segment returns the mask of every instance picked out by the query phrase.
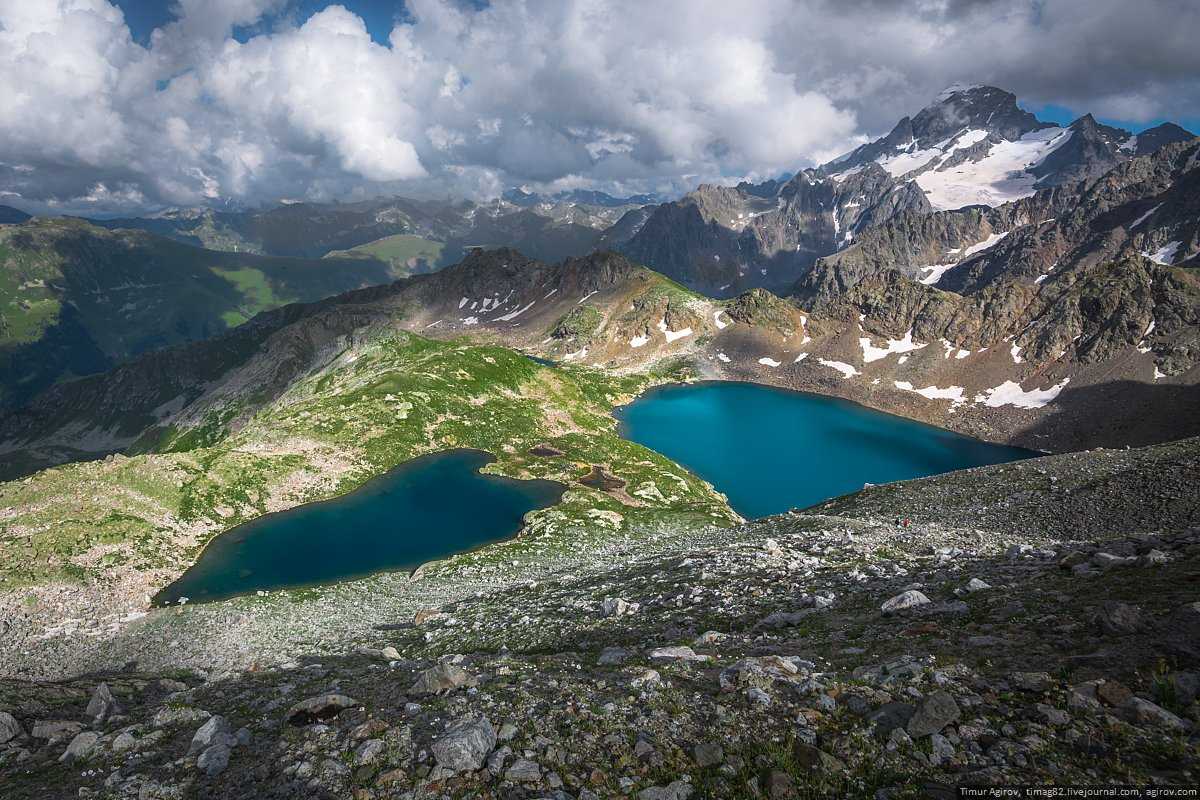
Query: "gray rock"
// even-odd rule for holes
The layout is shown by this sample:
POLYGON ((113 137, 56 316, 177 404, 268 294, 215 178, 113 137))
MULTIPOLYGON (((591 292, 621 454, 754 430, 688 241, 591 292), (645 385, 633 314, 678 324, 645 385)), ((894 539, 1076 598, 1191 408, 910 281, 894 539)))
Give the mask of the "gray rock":
POLYGON ((610 597, 603 600, 601 606, 601 610, 602 616, 606 618, 619 617, 635 613, 639 610, 640 604, 630 602, 618 597, 610 597))
POLYGON ((866 721, 875 726, 877 737, 886 738, 895 728, 904 728, 915 712, 915 707, 911 704, 899 702, 891 702, 883 705, 866 716, 866 721))
POLYGON ((938 733, 933 733, 930 737, 931 750, 930 757, 930 763, 934 766, 939 766, 953 760, 955 753, 955 749, 952 743, 945 737, 938 733))
POLYGON ((1192 672, 1175 672, 1168 677, 1167 682, 1177 701, 1182 706, 1189 706, 1200 697, 1200 673, 1192 672))
POLYGON ((638 800, 688 800, 694 791, 691 784, 681 780, 677 780, 664 787, 657 786, 644 789, 637 794, 638 800))
POLYGON ((987 590, 992 588, 991 585, 978 578, 971 578, 965 586, 964 588, 967 593, 974 593, 987 590))
POLYGON ((1041 672, 1019 672, 1013 674, 1010 678, 1011 683, 1018 688, 1025 691, 1034 692, 1043 692, 1047 690, 1051 684, 1051 678, 1047 673, 1041 672))
POLYGON ((1035 708, 1039 717, 1044 723, 1053 727, 1064 727, 1070 723, 1070 716, 1064 711, 1042 703, 1037 703, 1035 708))
POLYGON ((123 732, 115 737, 112 742, 111 747, 114 753, 120 754, 132 749, 137 746, 137 741, 133 735, 128 732, 123 732))
POLYGON ((195 733, 190 743, 187 755, 191 757, 198 755, 211 746, 220 744, 230 747, 236 746, 236 739, 233 734, 233 729, 226 719, 220 715, 213 715, 195 733))
POLYGON ((1138 560, 1134 557, 1123 557, 1104 552, 1098 552, 1092 556, 1092 562, 1095 566, 1104 571, 1120 567, 1133 566, 1138 560))
POLYGON ((95 689, 85 712, 98 723, 116 715, 123 713, 123 709, 117 701, 107 684, 102 682, 95 689))
POLYGON ((17 719, 7 712, 0 711, 0 744, 6 743, 23 734, 23 730, 17 719))
POLYGON ((1178 716, 1145 699, 1133 696, 1123 709, 1128 717, 1135 723, 1183 731, 1189 729, 1189 724, 1178 716))
POLYGON ((696 745, 693 750, 693 756, 697 766, 702 768, 720 765, 724 760, 724 753, 723 748, 719 743, 713 742, 701 742, 696 745))
POLYGON ((223 743, 217 743, 209 747, 202 752, 197 760, 197 768, 210 777, 214 777, 224 771, 228 765, 232 748, 223 743))
POLYGON ((597 664, 606 666, 613 665, 619 665, 623 663, 632 656, 632 651, 619 647, 605 647, 601 652, 597 660, 597 664))
POLYGON ((541 778, 541 767, 536 763, 527 759, 521 758, 515 761, 505 772, 505 779, 513 782, 532 783, 540 782, 541 778))
POLYGON ((884 602, 881 607, 881 611, 884 616, 891 616, 930 603, 929 598, 918 590, 908 590, 884 602))
POLYGON ((397 661, 401 659, 401 655, 395 647, 389 645, 382 648, 380 654, 383 658, 392 661, 397 661))
POLYGON ((1146 623, 1140 610, 1135 606, 1113 601, 1106 601, 1096 615, 1097 623, 1103 632, 1114 635, 1122 635, 1134 633, 1145 628, 1146 623))
POLYGON ((305 699, 293 705, 285 715, 285 721, 290 724, 300 726, 308 725, 321 720, 332 718, 346 709, 361 705, 357 700, 346 695, 334 693, 328 693, 305 699))
POLYGON ((91 731, 85 731, 77 734, 72 740, 64 753, 60 756, 59 762, 68 763, 89 758, 95 750, 100 737, 98 733, 91 731))
POLYGON ((845 765, 841 760, 810 744, 801 742, 797 742, 793 747, 793 754, 797 763, 811 772, 827 773, 838 772, 845 769, 845 765))
POLYGON ((443 735, 432 744, 431 750, 438 765, 452 771, 477 770, 481 768, 488 754, 494 749, 497 739, 492 725, 485 716, 462 718, 449 727, 443 735))
POLYGON ((457 665, 445 662, 441 662, 434 666, 421 672, 412 686, 408 691, 409 694, 419 696, 431 695, 464 687, 478 686, 478 679, 457 665))
POLYGON ((78 734, 84 727, 80 722, 61 720, 44 720, 34 722, 30 734, 35 738, 54 740, 64 739, 78 734))
POLYGON ((918 705, 906 726, 907 733, 914 738, 920 738, 938 732, 948 724, 959 719, 960 713, 959 707, 952 696, 944 691, 935 691, 926 696, 918 705))
POLYGON ((371 764, 383 753, 386 748, 385 743, 380 739, 371 739, 361 743, 355 750, 355 759, 358 764, 371 764))
POLYGON ((711 656, 698 654, 693 651, 691 647, 685 646, 668 646, 654 649, 650 651, 648 655, 651 660, 658 661, 682 661, 705 662, 711 660, 711 656))
POLYGON ((1175 610, 1165 622, 1164 631, 1164 638, 1167 649, 1184 656, 1194 659, 1200 659, 1200 601, 1187 604, 1175 610))

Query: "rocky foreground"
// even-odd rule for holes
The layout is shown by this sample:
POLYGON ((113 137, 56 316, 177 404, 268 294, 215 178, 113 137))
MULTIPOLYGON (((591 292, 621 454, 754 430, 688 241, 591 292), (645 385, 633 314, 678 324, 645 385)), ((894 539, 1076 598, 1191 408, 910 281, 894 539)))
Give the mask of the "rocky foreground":
POLYGON ((624 551, 582 552, 507 574, 505 584, 457 581, 450 566, 389 584, 410 606, 331 592, 321 600, 283 595, 152 614, 145 632, 173 631, 179 654, 111 651, 106 662, 135 659, 126 670, 108 668, 59 682, 0 680, 0 783, 5 798, 414 798, 435 797, 668 799, 953 796, 952 786, 1024 783, 1194 786, 1200 779, 1200 497, 1200 439, 1152 448, 1056 456, 876 488, 809 510, 745 524, 647 540, 624 551), (349 620, 353 597, 363 624, 332 632, 317 619, 282 632, 297 607, 349 620), (214 629, 232 614, 253 618, 234 654, 214 629), (207 645, 215 669, 200 669, 195 660, 207 645))

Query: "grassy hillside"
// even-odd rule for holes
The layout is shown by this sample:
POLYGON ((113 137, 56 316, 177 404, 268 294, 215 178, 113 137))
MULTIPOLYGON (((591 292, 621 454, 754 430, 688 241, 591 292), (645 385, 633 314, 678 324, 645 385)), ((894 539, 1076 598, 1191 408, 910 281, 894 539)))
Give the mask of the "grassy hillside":
POLYGON ((24 224, 0 228, 0 377, 0 406, 17 404, 56 381, 102 370, 145 351, 208 337, 248 320, 257 313, 289 302, 314 300, 353 288, 389 281, 389 266, 373 258, 310 260, 275 258, 199 249, 137 231, 108 231, 77 220, 35 219, 24 224))
POLYGON ((535 513, 529 536, 555 537, 561 547, 578 546, 580 535, 609 536, 664 519, 728 522, 737 518, 711 487, 665 457, 619 437, 611 410, 652 382, 680 376, 671 370, 617 377, 592 369, 551 369, 504 348, 435 341, 403 332, 385 332, 341 355, 328 367, 297 382, 278 400, 257 412, 240 432, 224 435, 222 413, 216 411, 206 425, 162 437, 157 453, 67 465, 0 486, 0 590, 65 581, 161 584, 187 567, 213 535, 264 513, 346 492, 395 465, 423 453, 458 447, 485 449, 499 458, 485 469, 512 477, 553 479, 570 486, 560 505, 535 513), (621 490, 601 491, 579 483, 598 464, 627 483, 621 490), (540 443, 552 444, 563 456, 535 456, 529 451, 540 443))
POLYGON ((430 271, 443 263, 441 258, 444 247, 443 243, 418 236, 406 234, 397 234, 346 250, 334 251, 327 254, 325 258, 363 258, 374 259, 389 264, 393 277, 403 277, 411 274, 430 271))

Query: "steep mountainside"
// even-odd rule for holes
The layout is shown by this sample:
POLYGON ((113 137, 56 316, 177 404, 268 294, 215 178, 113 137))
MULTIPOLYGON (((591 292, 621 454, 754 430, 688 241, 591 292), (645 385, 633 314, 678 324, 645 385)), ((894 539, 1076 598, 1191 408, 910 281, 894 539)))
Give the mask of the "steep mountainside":
POLYGON ((824 173, 840 177, 875 162, 897 179, 915 181, 935 209, 953 209, 971 205, 996 205, 1028 195, 1041 188, 1093 178, 1136 155, 1145 155, 1167 144, 1188 140, 1195 135, 1169 123, 1145 131, 1140 138, 1124 130, 1099 124, 1089 113, 1064 128, 1038 121, 1035 116, 1018 108, 1015 95, 991 86, 952 86, 914 117, 902 119, 889 134, 823 166, 824 173))
POLYGON ((78 220, 39 219, 0 228, 0 407, 17 405, 59 379, 103 371, 121 361, 144 352, 213 335, 244 322, 261 311, 290 302, 315 299, 358 286, 380 283, 390 278, 389 266, 374 259, 299 260, 207 251, 137 231, 105 231, 78 220))
POLYGON ((665 359, 684 357, 706 376, 744 379, 835 394, 984 438, 1046 449, 1157 442, 1200 431, 1196 338, 1200 325, 1200 285, 1191 271, 1136 256, 1115 260, 1084 260, 1055 280, 1004 279, 965 295, 923 285, 894 270, 882 270, 804 308, 759 289, 728 301, 712 301, 610 252, 548 266, 509 249, 474 253, 459 265, 305 307, 290 307, 261 316, 243 329, 181 351, 154 353, 111 373, 55 387, 21 410, 0 418, 0 436, 11 475, 34 467, 136 446, 141 449, 208 441, 235 431, 305 375, 319 373, 343 348, 376 330, 398 328, 438 338, 462 337, 516 348, 563 363, 598 366, 610 371, 640 371, 665 359))
POLYGON ((855 236, 903 211, 923 212, 931 209, 915 186, 899 184, 876 165, 838 181, 827 179, 812 170, 802 171, 783 184, 771 184, 773 194, 745 185, 734 188, 705 185, 678 201, 658 206, 619 249, 631 258, 708 295, 727 297, 754 286, 784 290, 810 269, 816 259, 847 245, 855 236))
POLYGON ((611 242, 632 258, 708 295, 728 296, 757 285, 785 293, 793 282, 805 276, 819 258, 837 256, 894 219, 900 228, 947 225, 946 246, 935 253, 891 247, 898 268, 924 257, 921 266, 946 264, 949 256, 980 244, 990 232, 980 222, 1000 220, 1001 231, 1014 226, 987 211, 1048 187, 1070 186, 1076 195, 1085 192, 1086 184, 1138 156, 1151 155, 1166 146, 1192 140, 1192 133, 1167 123, 1135 136, 1084 116, 1065 129, 1043 122, 1018 107, 1014 95, 992 87, 953 87, 914 117, 901 120, 888 136, 862 146, 817 170, 804 170, 788 180, 726 187, 703 186, 679 201, 658 206, 625 243, 611 242), (924 217, 932 210, 961 209, 958 216, 931 223, 924 217))

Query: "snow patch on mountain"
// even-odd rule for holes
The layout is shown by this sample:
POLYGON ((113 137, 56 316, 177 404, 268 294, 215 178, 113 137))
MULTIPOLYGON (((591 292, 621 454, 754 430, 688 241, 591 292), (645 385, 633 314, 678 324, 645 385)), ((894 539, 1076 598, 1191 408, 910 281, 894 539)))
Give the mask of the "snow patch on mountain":
POLYGON ((1006 405, 1010 405, 1020 408, 1034 409, 1044 407, 1056 398, 1069 382, 1069 378, 1064 378, 1061 382, 1046 389, 1032 389, 1027 391, 1022 389, 1019 383, 1009 380, 980 394, 976 395, 975 401, 990 407, 997 408, 1006 405))
POLYGON ((1039 179, 1028 171, 1068 141, 1073 132, 1057 126, 1029 132, 1016 141, 1003 141, 993 145, 985 157, 977 161, 968 161, 948 169, 930 169, 917 176, 916 181, 936 210, 950 210, 978 204, 994 206, 1034 194, 1039 179))
POLYGON ((912 330, 910 329, 901 340, 887 340, 886 347, 875 347, 869 337, 860 337, 859 341, 863 352, 863 359, 865 363, 870 363, 884 358, 893 353, 906 353, 926 347, 926 343, 915 343, 912 338, 912 330))

